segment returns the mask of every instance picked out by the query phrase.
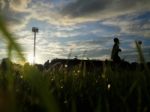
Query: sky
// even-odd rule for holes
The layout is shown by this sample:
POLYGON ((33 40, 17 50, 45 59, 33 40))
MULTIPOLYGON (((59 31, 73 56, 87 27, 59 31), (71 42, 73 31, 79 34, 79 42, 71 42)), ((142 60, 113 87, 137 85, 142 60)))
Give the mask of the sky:
MULTIPOLYGON (((36 63, 40 63, 42 64, 47 60, 51 60, 57 58, 72 58, 77 57, 81 59, 97 59, 101 60, 110 59, 111 52, 113 44, 113 38, 118 37, 120 41, 120 47, 122 50, 119 55, 123 59, 127 61, 132 62, 138 61, 137 51, 135 45, 135 41, 142 41, 142 48, 146 61, 150 61, 150 0, 0 0, 0 13, 5 19, 9 28, 13 35, 15 35, 17 41, 21 46, 23 50, 23 53, 28 61, 31 61, 33 56, 33 46, 34 36, 32 31, 32 27, 38 27, 39 31, 36 37, 36 63)), ((0 37, 0 59, 1 59, 7 56, 6 51, 6 44, 0 37)))

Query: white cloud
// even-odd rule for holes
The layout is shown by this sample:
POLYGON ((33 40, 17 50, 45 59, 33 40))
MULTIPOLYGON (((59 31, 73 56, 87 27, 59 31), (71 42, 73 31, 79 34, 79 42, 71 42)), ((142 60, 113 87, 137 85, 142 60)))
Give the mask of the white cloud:
MULTIPOLYGON (((150 21, 145 24, 141 25, 140 21, 132 20, 133 18, 138 16, 141 12, 146 10, 148 11, 150 10, 149 5, 149 1, 145 0, 143 1, 135 0, 131 1, 127 0, 126 2, 119 0, 117 4, 113 2, 108 3, 109 0, 103 1, 108 6, 101 9, 98 7, 92 7, 93 11, 86 8, 91 6, 91 4, 86 4, 95 1, 99 3, 102 1, 92 0, 87 1, 83 0, 85 3, 73 8, 68 12, 64 12, 61 10, 66 8, 69 4, 73 4, 77 2, 82 2, 78 0, 63 1, 63 0, 59 3, 54 3, 50 1, 45 2, 38 0, 34 2, 34 4, 32 0, 0 0, 0 11, 5 13, 6 19, 9 24, 7 25, 11 27, 13 33, 17 34, 17 39, 20 44, 25 48, 25 52, 32 52, 33 48, 33 33, 30 31, 26 31, 26 27, 30 27, 32 25, 31 20, 45 22, 46 24, 45 26, 41 26, 45 31, 41 30, 37 36, 37 53, 45 60, 49 58, 62 57, 67 57, 67 56, 72 48, 74 55, 82 55, 85 50, 91 52, 87 56, 91 57, 100 58, 109 57, 109 54, 108 54, 113 43, 112 38, 107 38, 115 35, 111 33, 104 35, 103 32, 105 32, 102 28, 98 27, 94 29, 86 31, 86 28, 91 26, 81 25, 86 23, 98 21, 102 22, 104 26, 109 26, 121 28, 120 33, 118 29, 118 34, 134 35, 138 35, 146 37, 150 37, 149 27, 150 29, 150 21), (101 39, 101 41, 92 39, 84 38, 87 36, 93 36, 93 38, 101 39), (81 13, 78 15, 72 15, 72 11, 73 12, 77 10, 81 13), (118 18, 123 15, 129 18, 118 18), (80 36, 82 40, 75 40, 76 38, 79 39, 80 36), (61 38, 64 42, 61 42, 61 38)), ((132 40, 127 40, 122 38, 128 45, 132 40)))
MULTIPOLYGON (((102 23, 105 25, 110 25, 116 27, 118 27, 122 30, 121 31, 117 33, 120 34, 118 33, 122 34, 121 33, 133 35, 136 35, 150 38, 150 32, 149 34, 150 27, 149 29, 150 25, 150 22, 144 22, 139 19, 137 20, 133 18, 135 18, 139 16, 139 13, 131 13, 127 15, 126 16, 126 18, 119 18, 121 17, 119 16, 114 18, 110 18, 103 21, 102 23), (128 19, 125 19, 127 18, 128 16, 128 19)), ((124 16, 126 15, 122 15, 124 16)), ((141 13, 142 15, 142 12, 141 13)))
POLYGON ((10 8, 15 11, 20 12, 24 12, 22 13, 27 12, 29 11, 28 8, 29 3, 31 3, 31 0, 10 0, 10 4, 9 2, 10 6, 10 8))

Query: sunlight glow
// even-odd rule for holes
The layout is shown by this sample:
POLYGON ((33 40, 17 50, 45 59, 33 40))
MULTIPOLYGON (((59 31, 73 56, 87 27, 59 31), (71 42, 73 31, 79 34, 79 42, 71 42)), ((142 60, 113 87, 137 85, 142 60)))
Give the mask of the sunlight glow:
MULTIPOLYGON (((35 64, 41 64, 45 62, 45 58, 44 57, 40 55, 41 54, 37 52, 37 55, 35 60, 35 64)), ((30 53, 26 56, 26 59, 28 63, 33 64, 33 55, 34 54, 30 53)))
POLYGON ((33 55, 31 54, 30 53, 27 57, 27 61, 32 64, 33 64, 33 55))

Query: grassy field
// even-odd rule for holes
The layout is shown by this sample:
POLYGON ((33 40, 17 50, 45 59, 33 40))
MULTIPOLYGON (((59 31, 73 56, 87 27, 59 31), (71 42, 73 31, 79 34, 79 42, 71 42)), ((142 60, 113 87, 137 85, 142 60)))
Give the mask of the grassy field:
MULTIPOLYGON (((1 64, 0 69, 0 112, 149 112, 150 110, 150 73, 148 68, 145 63, 143 55, 140 47, 136 41, 137 50, 139 54, 139 59, 144 66, 142 69, 140 66, 135 69, 137 70, 128 70, 119 68, 119 66, 112 67, 108 64, 104 63, 102 72, 98 72, 93 69, 92 72, 87 72, 86 67, 76 66, 70 71, 67 70, 67 68, 54 68, 50 70, 39 71, 36 66, 26 64, 22 66, 20 65, 14 64, 6 60, 1 64)), ((3 35, 3 38, 6 42, 8 46, 7 50, 9 59, 11 59, 12 55, 12 51, 16 51, 20 58, 24 60, 21 50, 19 46, 15 41, 5 26, 3 20, 0 20, 0 30, 3 35)))

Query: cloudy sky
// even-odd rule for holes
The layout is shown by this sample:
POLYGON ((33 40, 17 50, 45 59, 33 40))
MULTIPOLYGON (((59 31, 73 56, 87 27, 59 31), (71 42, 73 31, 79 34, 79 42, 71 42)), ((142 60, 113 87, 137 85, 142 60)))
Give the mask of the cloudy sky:
MULTIPOLYGON (((32 27, 38 27, 39 31, 36 42, 37 43, 36 50, 36 63, 43 63, 48 59, 50 60, 56 58, 73 58, 76 56, 82 59, 98 59, 102 60, 106 59, 110 59, 111 50, 113 45, 113 38, 117 36, 120 40, 120 46, 122 50, 120 54, 121 58, 131 62, 138 60, 136 49, 134 44, 135 40, 140 40, 143 42, 142 46, 146 60, 150 62, 150 0, 0 0, 0 13, 4 16, 7 23, 11 31, 16 37, 18 42, 23 47, 23 52, 28 60, 32 60, 33 50, 33 36, 32 27)), ((6 57, 5 43, 0 39, 0 59, 6 57)))

